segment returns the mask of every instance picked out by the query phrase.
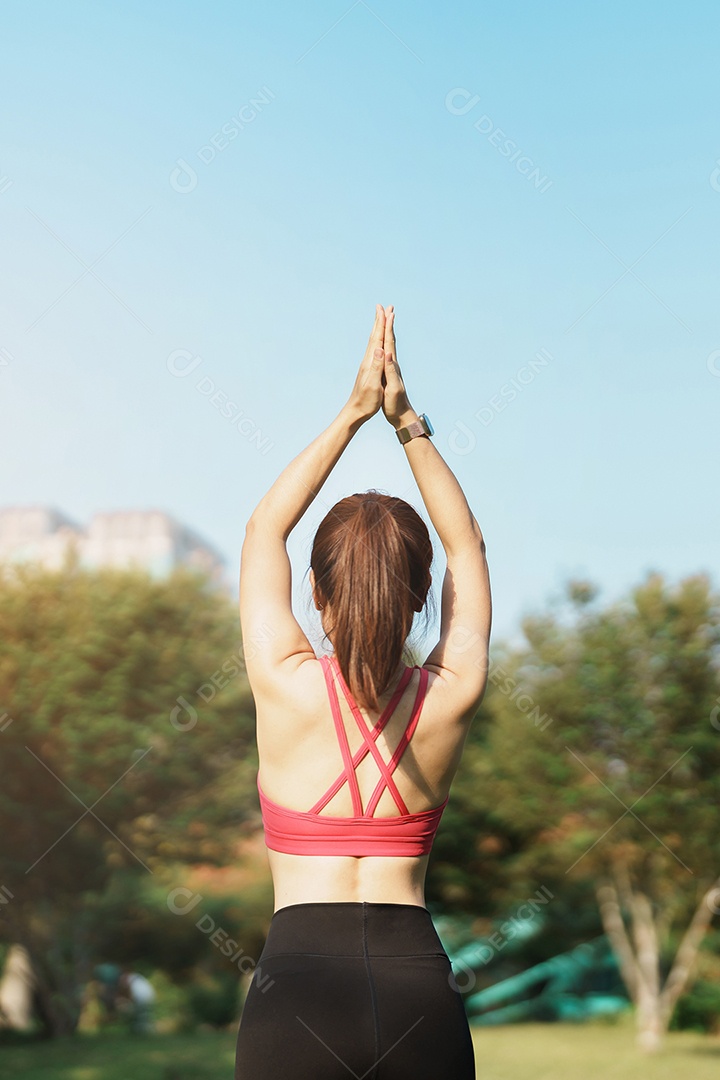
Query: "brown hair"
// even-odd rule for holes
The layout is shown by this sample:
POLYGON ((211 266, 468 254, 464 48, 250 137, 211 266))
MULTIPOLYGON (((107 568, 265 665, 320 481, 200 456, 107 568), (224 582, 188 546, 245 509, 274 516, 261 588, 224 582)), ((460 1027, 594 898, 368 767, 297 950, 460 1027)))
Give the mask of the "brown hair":
POLYGON ((332 634, 334 650, 341 672, 355 700, 367 709, 377 710, 379 697, 388 687, 406 653, 406 642, 412 628, 415 614, 425 609, 430 591, 433 550, 428 528, 416 510, 404 500, 371 489, 345 498, 335 504, 319 524, 313 543, 310 564, 315 580, 315 595, 319 604, 330 609, 324 636, 332 634))

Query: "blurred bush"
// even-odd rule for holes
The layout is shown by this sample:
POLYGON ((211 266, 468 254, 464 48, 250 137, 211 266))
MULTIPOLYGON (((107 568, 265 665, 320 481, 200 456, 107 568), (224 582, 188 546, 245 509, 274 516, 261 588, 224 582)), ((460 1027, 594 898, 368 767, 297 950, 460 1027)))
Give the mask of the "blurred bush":
POLYGON ((240 982, 238 976, 231 972, 200 973, 187 989, 187 1003, 193 1019, 199 1024, 206 1024, 215 1028, 225 1028, 237 1019, 240 995, 240 982))
POLYGON ((715 1034, 720 1034, 720 982, 698 979, 690 991, 680 998, 670 1026, 672 1030, 691 1030, 715 1034))

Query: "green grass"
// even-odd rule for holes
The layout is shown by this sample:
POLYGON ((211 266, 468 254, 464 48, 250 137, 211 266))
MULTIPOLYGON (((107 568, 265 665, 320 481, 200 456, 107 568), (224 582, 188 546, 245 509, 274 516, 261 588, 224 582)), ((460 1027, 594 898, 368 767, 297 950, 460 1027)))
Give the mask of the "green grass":
MULTIPOLYGON (((614 1025, 524 1025, 472 1030, 476 1047, 478 1080, 615 1080, 676 1080, 681 1076, 693 1080, 716 1080, 720 1074, 720 1039, 692 1033, 671 1033, 661 1054, 647 1059, 634 1048, 634 1034, 630 1021, 614 1025)), ((86 1036, 39 1044, 0 1046, 0 1078, 22 1076, 24 1080, 226 1080, 233 1080, 235 1035, 229 1032, 131 1038, 125 1035, 86 1036)))
POLYGON ((182 1035, 158 1035, 135 1037, 123 1034, 83 1035, 46 1042, 0 1048, 0 1077, 21 1077, 25 1080, 233 1080, 235 1036, 227 1033, 203 1033, 182 1035))
POLYGON ((663 1049, 656 1055, 649 1057, 635 1048, 633 1023, 629 1017, 615 1025, 596 1023, 582 1025, 560 1024, 535 1024, 473 1029, 478 1080, 639 1080, 679 1080, 717 1080, 720 1075, 720 1039, 690 1032, 673 1032, 667 1036, 663 1049))

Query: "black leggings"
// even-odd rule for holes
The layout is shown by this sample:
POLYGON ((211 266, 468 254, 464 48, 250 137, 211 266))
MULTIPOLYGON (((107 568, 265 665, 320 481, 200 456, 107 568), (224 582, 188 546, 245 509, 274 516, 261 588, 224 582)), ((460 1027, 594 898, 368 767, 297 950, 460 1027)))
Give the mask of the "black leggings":
POLYGON ((467 1016, 449 961, 426 907, 404 904, 356 902, 290 904, 275 912, 245 1000, 237 1040, 235 1080, 363 1080, 475 1080, 474 1053, 467 1016))

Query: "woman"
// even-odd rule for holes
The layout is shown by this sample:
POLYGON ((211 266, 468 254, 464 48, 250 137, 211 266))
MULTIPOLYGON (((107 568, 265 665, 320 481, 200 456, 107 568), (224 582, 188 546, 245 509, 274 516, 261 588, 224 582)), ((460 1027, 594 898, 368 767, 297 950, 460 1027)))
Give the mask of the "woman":
POLYGON ((241 562, 240 607, 243 640, 259 642, 245 657, 256 706, 259 761, 258 787, 276 901, 269 931, 245 1001, 237 1041, 235 1080, 347 1080, 349 1075, 366 1080, 468 1080, 476 1076, 469 1024, 448 960, 424 902, 424 882, 430 849, 459 763, 470 724, 485 691, 491 615, 490 587, 482 532, 453 473, 431 441, 432 428, 411 408, 396 357, 393 309, 378 305, 372 334, 352 392, 336 419, 281 474, 248 521, 241 562), (313 543, 310 574, 314 600, 334 653, 319 658, 292 614, 287 538, 312 502, 356 431, 380 409, 396 431, 448 560, 442 598, 440 639, 421 667, 403 663, 414 615, 425 607, 431 580, 432 545, 425 523, 407 502, 371 491, 340 500, 322 520, 313 543))

